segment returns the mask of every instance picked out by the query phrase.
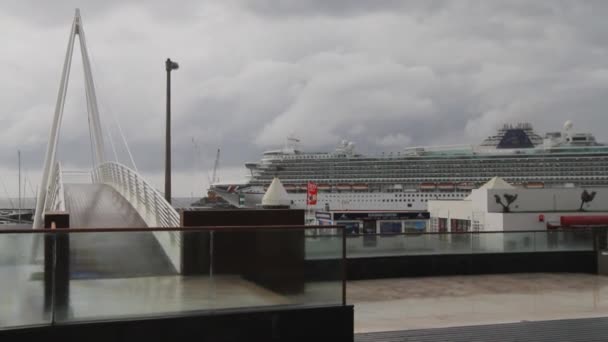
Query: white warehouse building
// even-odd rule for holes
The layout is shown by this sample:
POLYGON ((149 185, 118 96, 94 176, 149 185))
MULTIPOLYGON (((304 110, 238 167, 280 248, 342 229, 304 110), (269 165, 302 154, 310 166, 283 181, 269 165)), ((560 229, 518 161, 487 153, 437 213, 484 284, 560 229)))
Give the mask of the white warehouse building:
POLYGON ((590 220, 600 221, 605 220, 608 213, 608 188, 580 188, 574 187, 552 188, 516 188, 499 177, 495 177, 480 188, 472 190, 471 194, 463 200, 429 200, 428 205, 428 210, 430 214, 430 231, 441 232, 495 231, 539 230, 562 226, 565 219, 576 220, 590 220))

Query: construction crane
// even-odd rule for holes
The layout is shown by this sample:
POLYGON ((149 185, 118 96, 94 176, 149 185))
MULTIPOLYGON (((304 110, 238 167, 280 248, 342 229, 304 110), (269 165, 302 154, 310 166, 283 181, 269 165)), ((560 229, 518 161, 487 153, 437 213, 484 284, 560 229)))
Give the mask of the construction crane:
POLYGON ((211 180, 211 184, 219 182, 219 178, 217 174, 217 171, 219 167, 220 154, 220 150, 218 147, 215 160, 213 168, 211 180))
POLYGON ((211 177, 209 177, 209 173, 207 173, 210 188, 208 190, 207 194, 207 198, 211 203, 215 203, 219 200, 222 199, 211 189, 211 185, 215 183, 219 182, 219 178, 217 174, 217 171, 219 167, 220 151, 219 147, 217 150, 216 157, 215 159, 211 177))

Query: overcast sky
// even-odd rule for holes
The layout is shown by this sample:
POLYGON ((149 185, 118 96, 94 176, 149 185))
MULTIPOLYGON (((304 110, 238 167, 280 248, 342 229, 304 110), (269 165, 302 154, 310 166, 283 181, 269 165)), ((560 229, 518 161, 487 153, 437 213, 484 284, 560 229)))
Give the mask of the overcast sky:
MULTIPOLYGON (((394 151, 413 145, 478 143, 503 123, 529 121, 541 132, 560 130, 564 121, 571 119, 576 130, 593 132, 600 141, 608 141, 608 72, 608 1, 495 1, 299 0, 135 1, 115 0, 93 1, 0 1, 0 31, 2 76, 0 80, 0 176, 11 193, 16 193, 16 150, 23 152, 24 168, 34 188, 37 184, 54 109, 74 8, 81 9, 107 139, 112 135, 121 162, 129 164, 115 122, 121 125, 140 171, 161 189, 164 151, 165 59, 169 56, 181 65, 173 75, 174 195, 202 194, 218 146, 222 149, 220 180, 238 179, 246 173, 244 162, 258 160, 264 150, 281 146, 289 133, 300 137, 302 150, 331 150, 342 138, 354 141, 360 152, 394 151)), ((79 54, 74 57, 60 144, 60 158, 67 169, 80 170, 91 168, 91 161, 81 59, 79 54)), ((107 156, 114 156, 108 143, 107 156)))

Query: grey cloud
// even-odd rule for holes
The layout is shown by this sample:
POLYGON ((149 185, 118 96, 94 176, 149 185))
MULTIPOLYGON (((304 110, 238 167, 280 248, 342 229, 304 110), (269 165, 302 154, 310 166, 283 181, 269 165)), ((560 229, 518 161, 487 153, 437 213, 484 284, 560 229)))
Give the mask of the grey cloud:
MULTIPOLYGON (((530 121, 541 131, 560 129, 562 122, 572 118, 577 129, 594 132, 600 140, 607 140, 605 110, 608 106, 608 25, 604 19, 608 11, 604 1, 227 1, 181 1, 178 6, 169 2, 108 1, 77 2, 82 9, 104 124, 111 128, 120 161, 130 164, 112 117, 120 122, 140 170, 155 179, 162 173, 164 146, 164 59, 169 56, 181 63, 173 78, 174 166, 178 175, 199 175, 174 179, 178 192, 188 193, 192 190, 186 179, 200 179, 212 165, 216 147, 222 147, 222 163, 231 177, 246 171, 241 165, 246 161, 257 160, 263 150, 280 146, 290 132, 303 137, 302 150, 331 150, 341 138, 356 141, 358 151, 373 153, 396 149, 409 141, 410 145, 477 143, 504 122, 530 121), (201 157, 196 154, 192 137, 201 145, 201 157)), ((16 149, 23 150, 26 164, 33 171, 41 166, 75 1, 41 2, 24 1, 1 5, 0 19, 4 25, 0 37, 6 47, 0 62, 7 67, 0 83, 0 123, 4 129, 0 139, 0 162, 14 166, 16 149)), ((60 148, 61 157, 73 168, 90 168, 88 134, 79 56, 74 61, 60 148)), ((113 155, 108 141, 108 155, 113 155)))
POLYGON ((365 15, 371 12, 404 11, 404 10, 428 12, 437 11, 445 5, 446 1, 442 0, 413 1, 395 0, 377 0, 373 1, 361 0, 335 0, 331 1, 317 0, 300 1, 296 0, 238 0, 235 2, 243 4, 249 9, 257 13, 270 16, 297 16, 320 15, 328 15, 338 17, 348 15, 365 15))
POLYGON ((92 0, 58 0, 50 1, 28 0, 20 0, 18 1, 7 1, 2 3, 2 12, 20 19, 32 25, 39 26, 44 28, 65 26, 66 22, 70 20, 76 8, 81 9, 82 13, 91 20, 101 19, 106 20, 115 12, 135 7, 140 11, 154 16, 157 21, 189 21, 196 18, 191 15, 208 2, 202 1, 180 1, 179 3, 170 1, 147 1, 143 3, 137 0, 106 0, 102 1, 92 0))

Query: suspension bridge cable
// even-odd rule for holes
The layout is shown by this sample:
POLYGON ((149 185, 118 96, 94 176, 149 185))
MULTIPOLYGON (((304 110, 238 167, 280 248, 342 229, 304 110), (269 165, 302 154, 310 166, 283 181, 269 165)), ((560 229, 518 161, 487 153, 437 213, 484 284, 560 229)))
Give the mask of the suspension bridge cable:
POLYGON ((131 162, 136 172, 139 173, 132 154, 127 141, 124 135, 120 124, 112 112, 111 114, 118 128, 119 132, 120 135, 122 139, 131 162))
POLYGON ((114 159, 117 163, 118 161, 118 156, 113 139, 113 136, 111 132, 111 130, 106 124, 106 130, 109 140, 112 151, 114 155, 114 159))
MULTIPOLYGON (((113 120, 114 125, 118 128, 118 130, 131 164, 136 172, 139 172, 133 156, 128 143, 124 134, 121 126, 113 111, 105 101, 102 101, 101 104, 105 112, 110 114, 113 120)), ((93 57, 89 57, 92 73, 94 69, 95 70, 99 70, 95 61, 93 57)), ((99 97, 104 99, 103 94, 104 92, 103 87, 97 87, 97 91, 100 92, 101 91, 102 96, 99 97)), ((115 155, 118 163, 118 158, 116 152, 115 155)), ((100 72, 96 72, 97 75, 100 75, 100 72)), ((99 83, 98 86, 102 83, 99 83)), ((115 147, 112 148, 115 150, 115 147)), ((113 144, 113 142, 110 143, 113 144)))
MULTIPOLYGON (((25 174, 25 180, 24 182, 29 185, 30 191, 31 191, 34 198, 36 197, 36 193, 33 188, 31 181, 28 176, 29 175, 25 174)), ((25 186, 24 184, 24 188, 25 189, 25 186)), ((24 190, 24 192, 26 191, 24 190)))
POLYGON ((0 183, 1 183, 4 190, 5 195, 6 195, 9 202, 11 206, 11 209, 15 209, 14 203, 13 202, 7 190, 6 185, 2 179, 0 177, 0 183))

